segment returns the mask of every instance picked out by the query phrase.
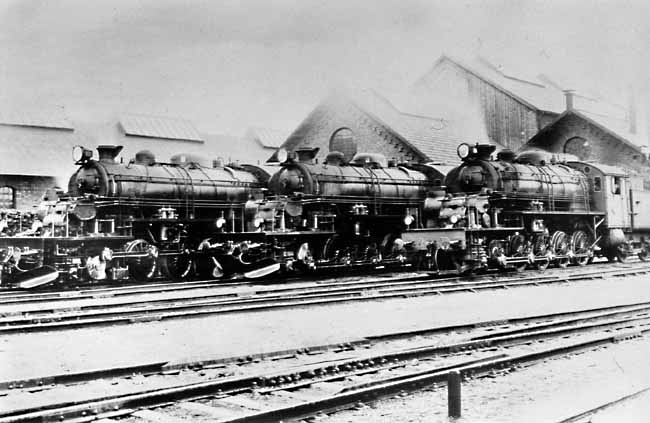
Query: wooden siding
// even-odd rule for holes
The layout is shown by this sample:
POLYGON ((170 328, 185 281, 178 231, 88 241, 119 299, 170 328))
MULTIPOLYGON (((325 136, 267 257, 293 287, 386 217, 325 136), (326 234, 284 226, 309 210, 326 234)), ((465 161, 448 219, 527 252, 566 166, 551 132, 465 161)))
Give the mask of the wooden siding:
POLYGON ((503 91, 469 73, 465 73, 469 87, 470 96, 478 100, 483 117, 490 140, 512 149, 517 149, 538 131, 536 110, 530 108, 503 91))
POLYGON ((469 72, 452 62, 446 61, 439 64, 435 70, 418 82, 414 90, 414 94, 421 99, 420 103, 426 103, 426 97, 437 97, 444 96, 449 97, 451 102, 455 98, 466 96, 465 103, 469 105, 466 113, 480 113, 479 119, 470 119, 482 121, 490 141, 495 142, 512 149, 518 149, 540 129, 537 110, 518 100, 513 96, 469 72))

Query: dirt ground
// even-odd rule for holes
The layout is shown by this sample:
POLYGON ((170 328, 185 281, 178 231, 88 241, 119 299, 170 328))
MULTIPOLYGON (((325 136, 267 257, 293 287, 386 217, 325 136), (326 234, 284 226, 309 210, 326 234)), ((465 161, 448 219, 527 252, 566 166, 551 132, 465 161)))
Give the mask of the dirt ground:
MULTIPOLYGON (((7 380, 158 361, 181 361, 192 358, 214 358, 347 341, 365 336, 472 321, 480 321, 650 300, 649 281, 644 276, 484 292, 397 299, 384 301, 268 311, 246 314, 218 315, 192 319, 142 323, 102 328, 69 330, 58 332, 5 335, 0 339, 0 379, 7 380)), ((521 371, 504 378, 471 382, 466 388, 466 398, 483 398, 476 406, 466 402, 468 409, 462 421, 513 421, 522 416, 545 416, 539 411, 556 407, 544 403, 543 390, 577 404, 576 398, 600 398, 596 394, 601 386, 614 386, 609 380, 591 379, 591 375, 601 374, 604 368, 612 368, 607 372, 635 375, 640 364, 646 365, 650 344, 644 341, 629 341, 629 345, 641 355, 614 353, 620 348, 627 348, 627 342, 593 353, 555 362, 554 367, 564 363, 568 366, 566 372, 555 371, 551 374, 572 373, 563 396, 557 385, 544 379, 548 375, 543 371, 521 371), (505 398, 513 398, 507 404, 497 407, 491 402, 505 398), (504 409, 510 413, 497 412, 504 409)), ((401 421, 423 421, 424 415, 416 415, 410 420, 410 411, 398 407, 405 416, 401 421)), ((650 372, 634 382, 640 388, 650 385, 650 372)), ((426 421, 446 421, 446 410, 431 420, 427 416, 426 421)), ((602 394, 611 400, 626 389, 602 394)), ((426 394, 435 397, 442 394, 434 392, 426 394)), ((387 421, 396 421, 396 413, 387 421)))
MULTIPOLYGON (((358 422, 396 423, 419 422, 455 422, 459 423, 482 422, 498 423, 545 422, 558 422, 639 391, 650 386, 650 362, 647 358, 650 351, 650 339, 643 338, 610 345, 596 350, 564 358, 548 360, 510 373, 466 381, 462 384, 462 417, 458 419, 447 418, 447 394, 446 387, 383 401, 362 409, 346 411, 330 416, 327 421, 331 423, 358 422)), ((650 414, 650 392, 634 399, 606 410, 581 422, 603 423, 634 422, 647 422, 650 414)))

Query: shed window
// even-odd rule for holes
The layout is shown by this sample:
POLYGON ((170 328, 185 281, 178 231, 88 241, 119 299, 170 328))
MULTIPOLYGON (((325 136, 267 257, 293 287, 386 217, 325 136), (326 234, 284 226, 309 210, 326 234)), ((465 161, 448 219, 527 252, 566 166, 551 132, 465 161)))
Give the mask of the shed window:
POLYGON ((341 152, 344 156, 346 162, 348 162, 354 157, 357 152, 357 143, 354 134, 350 129, 346 128, 341 128, 334 132, 330 140, 330 144, 329 146, 330 152, 336 151, 341 152))
POLYGON ((0 208, 15 208, 15 195, 14 188, 8 186, 0 187, 0 208))
POLYGON ((581 160, 588 160, 592 154, 592 150, 590 144, 586 139, 579 137, 575 137, 570 139, 565 143, 564 148, 564 153, 572 154, 576 156, 581 160))
POLYGON ((601 177, 597 176, 595 176, 593 181, 594 183, 594 191, 597 192, 601 191, 602 190, 602 186, 601 177))

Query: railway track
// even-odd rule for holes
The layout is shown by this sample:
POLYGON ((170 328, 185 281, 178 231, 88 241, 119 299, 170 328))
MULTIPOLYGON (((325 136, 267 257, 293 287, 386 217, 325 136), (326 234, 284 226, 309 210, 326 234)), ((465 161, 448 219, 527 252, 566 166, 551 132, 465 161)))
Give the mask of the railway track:
POLYGON ((650 394, 650 387, 636 391, 633 393, 586 411, 562 420, 557 423, 591 423, 593 418, 598 416, 599 414, 607 411, 611 408, 630 402, 637 401, 639 397, 650 394))
POLYGON ((411 276, 393 280, 337 281, 299 287, 288 287, 282 286, 236 292, 201 293, 185 296, 112 300, 103 300, 98 303, 68 304, 64 307, 41 307, 30 309, 25 303, 9 308, 0 306, 0 334, 58 330, 85 327, 93 327, 204 316, 218 314, 248 312, 349 302, 373 301, 412 296, 439 295, 461 292, 512 288, 516 287, 598 279, 650 273, 650 265, 632 265, 630 266, 586 271, 582 268, 551 274, 536 274, 507 278, 497 278, 489 277, 469 280, 460 278, 430 278, 418 276, 411 276))
POLYGON ((156 363, 125 369, 107 369, 100 373, 71 375, 3 383, 4 392, 0 392, 0 423, 13 423, 58 420, 90 421, 97 419, 174 421, 181 418, 199 418, 232 422, 262 422, 303 418, 347 408, 412 390, 427 389, 443 383, 449 370, 457 370, 465 377, 498 376, 499 372, 511 371, 538 361, 637 337, 650 330, 650 303, 638 303, 497 321, 479 322, 364 338, 337 345, 312 346, 258 356, 235 357, 230 359, 191 361, 180 363, 156 363))
MULTIPOLYGON (((180 282, 156 282, 145 284, 127 284, 111 285, 103 284, 97 285, 89 284, 65 287, 61 289, 50 288, 35 292, 11 289, 0 289, 0 305, 45 302, 51 303, 76 299, 91 299, 101 297, 116 297, 143 294, 180 292, 201 289, 233 288, 272 285, 276 282, 274 279, 250 281, 250 280, 234 279, 230 280, 203 280, 180 282)), ((377 268, 370 270, 373 280, 382 280, 386 278, 392 278, 401 280, 434 278, 433 274, 417 272, 410 273, 386 271, 377 268)), ((326 274, 321 276, 311 275, 305 275, 299 277, 286 278, 282 280, 282 286, 302 285, 306 283, 317 284, 327 283, 333 280, 341 280, 341 274, 330 275, 326 274)), ((496 277, 504 277, 536 272, 536 270, 531 269, 523 272, 511 271, 489 272, 496 277)), ((593 263, 589 268, 616 265, 606 261, 593 263)), ((342 280, 357 281, 361 278, 360 274, 353 274, 342 280)), ((633 265, 638 264, 638 260, 631 258, 625 263, 633 265)), ((438 278, 458 279, 439 274, 438 278)), ((553 269, 546 271, 552 273, 553 269)))

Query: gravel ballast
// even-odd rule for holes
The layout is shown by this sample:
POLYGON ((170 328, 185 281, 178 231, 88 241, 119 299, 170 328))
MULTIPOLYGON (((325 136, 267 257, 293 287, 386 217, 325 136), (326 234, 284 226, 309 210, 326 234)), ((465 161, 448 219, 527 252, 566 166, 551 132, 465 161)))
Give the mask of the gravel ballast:
POLYGON ((58 332, 4 335, 0 340, 0 372, 3 380, 25 378, 166 360, 177 361, 198 358, 215 358, 286 349, 294 347, 335 343, 370 335, 466 322, 499 319, 633 302, 650 301, 650 291, 645 277, 629 277, 609 280, 599 280, 567 284, 438 296, 416 297, 374 302, 352 303, 306 308, 298 308, 243 314, 220 315, 189 319, 141 323, 111 327, 69 330, 58 332))

